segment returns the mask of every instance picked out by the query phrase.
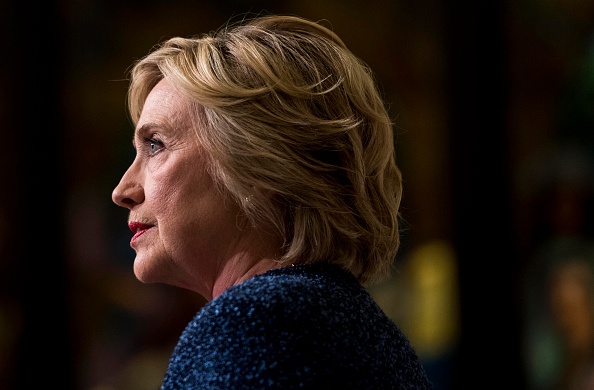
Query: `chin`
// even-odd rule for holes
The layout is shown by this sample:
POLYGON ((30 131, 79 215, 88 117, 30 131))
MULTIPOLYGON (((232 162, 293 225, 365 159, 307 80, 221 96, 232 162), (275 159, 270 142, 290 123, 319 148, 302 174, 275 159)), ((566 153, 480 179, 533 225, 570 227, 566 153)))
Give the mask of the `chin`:
POLYGON ((137 258, 134 263, 134 274, 137 279, 141 282, 146 283, 160 283, 163 281, 163 277, 159 271, 154 265, 149 263, 149 265, 147 261, 140 260, 137 258))

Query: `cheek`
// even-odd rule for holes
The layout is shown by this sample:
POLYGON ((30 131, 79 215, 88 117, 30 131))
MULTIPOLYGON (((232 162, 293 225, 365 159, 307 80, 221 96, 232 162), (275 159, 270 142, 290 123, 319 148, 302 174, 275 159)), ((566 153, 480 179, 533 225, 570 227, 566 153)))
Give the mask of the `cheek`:
POLYGON ((161 229, 163 234, 172 233, 180 234, 185 230, 194 230, 208 224, 216 223, 216 219, 223 209, 222 198, 217 192, 209 175, 202 168, 192 168, 197 165, 185 164, 179 164, 169 169, 164 169, 152 176, 145 189, 147 202, 150 202, 150 207, 161 229))
POLYGON ((183 151, 177 151, 154 160, 153 164, 148 168, 147 181, 145 184, 145 192, 147 192, 147 198, 151 198, 153 202, 153 207, 166 210, 177 207, 178 208, 185 203, 190 204, 193 198, 200 197, 202 192, 208 189, 213 184, 209 176, 206 172, 203 166, 203 161, 198 151, 192 150, 185 150, 183 151))
POLYGON ((240 233, 237 227, 238 206, 226 204, 208 177, 191 177, 181 182, 164 182, 160 183, 159 195, 154 198, 156 203, 154 207, 159 228, 160 238, 166 250, 173 259, 188 266, 192 264, 199 264, 203 271, 210 269, 217 269, 217 264, 224 262, 228 247, 240 233))
POLYGON ((199 252, 216 256, 215 252, 223 249, 224 243, 220 242, 222 237, 229 240, 238 233, 238 219, 239 209, 237 205, 227 204, 217 190, 210 176, 206 171, 200 152, 172 155, 149 174, 145 185, 146 203, 157 223, 161 240, 163 244, 172 255, 179 256, 179 252, 182 247, 195 254, 199 252))
POLYGON ((176 192, 180 189, 168 179, 162 180, 156 178, 145 184, 146 203, 148 203, 149 208, 156 218, 160 218, 165 214, 169 213, 175 210, 178 206, 175 205, 176 192))

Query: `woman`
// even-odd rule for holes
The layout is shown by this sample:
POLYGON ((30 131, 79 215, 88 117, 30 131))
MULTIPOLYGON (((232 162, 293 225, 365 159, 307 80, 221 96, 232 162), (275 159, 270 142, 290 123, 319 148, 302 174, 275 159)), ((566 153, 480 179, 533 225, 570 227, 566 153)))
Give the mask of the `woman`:
POLYGON ((137 155, 112 194, 115 203, 128 209, 136 278, 145 283, 164 283, 195 291, 209 301, 186 327, 171 357, 161 389, 318 388, 330 385, 334 388, 430 389, 430 384, 416 354, 406 338, 363 288, 388 275, 399 245, 398 212, 401 195, 401 175, 395 163, 392 124, 368 67, 352 54, 332 31, 314 22, 291 16, 263 16, 235 25, 229 25, 215 33, 189 39, 171 38, 133 65, 128 98, 129 110, 136 127, 133 140, 137 155))

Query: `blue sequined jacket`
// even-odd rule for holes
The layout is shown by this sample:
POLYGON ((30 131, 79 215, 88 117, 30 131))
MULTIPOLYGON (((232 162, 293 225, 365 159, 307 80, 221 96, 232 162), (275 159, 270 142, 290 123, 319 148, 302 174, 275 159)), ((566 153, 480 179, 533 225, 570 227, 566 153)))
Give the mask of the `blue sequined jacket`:
POLYGON ((161 390, 182 389, 397 389, 432 389, 431 385, 417 356, 406 338, 352 275, 335 266, 327 264, 313 264, 271 270, 230 288, 202 308, 184 330, 172 354, 161 390))

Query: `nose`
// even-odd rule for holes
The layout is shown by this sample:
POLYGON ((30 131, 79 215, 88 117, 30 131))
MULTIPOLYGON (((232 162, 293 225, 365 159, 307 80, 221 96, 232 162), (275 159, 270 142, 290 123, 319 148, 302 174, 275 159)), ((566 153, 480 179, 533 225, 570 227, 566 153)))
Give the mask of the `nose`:
POLYGON ((131 169, 128 169, 112 192, 112 201, 119 206, 130 209, 144 201, 144 190, 141 184, 137 180, 133 180, 131 169))

